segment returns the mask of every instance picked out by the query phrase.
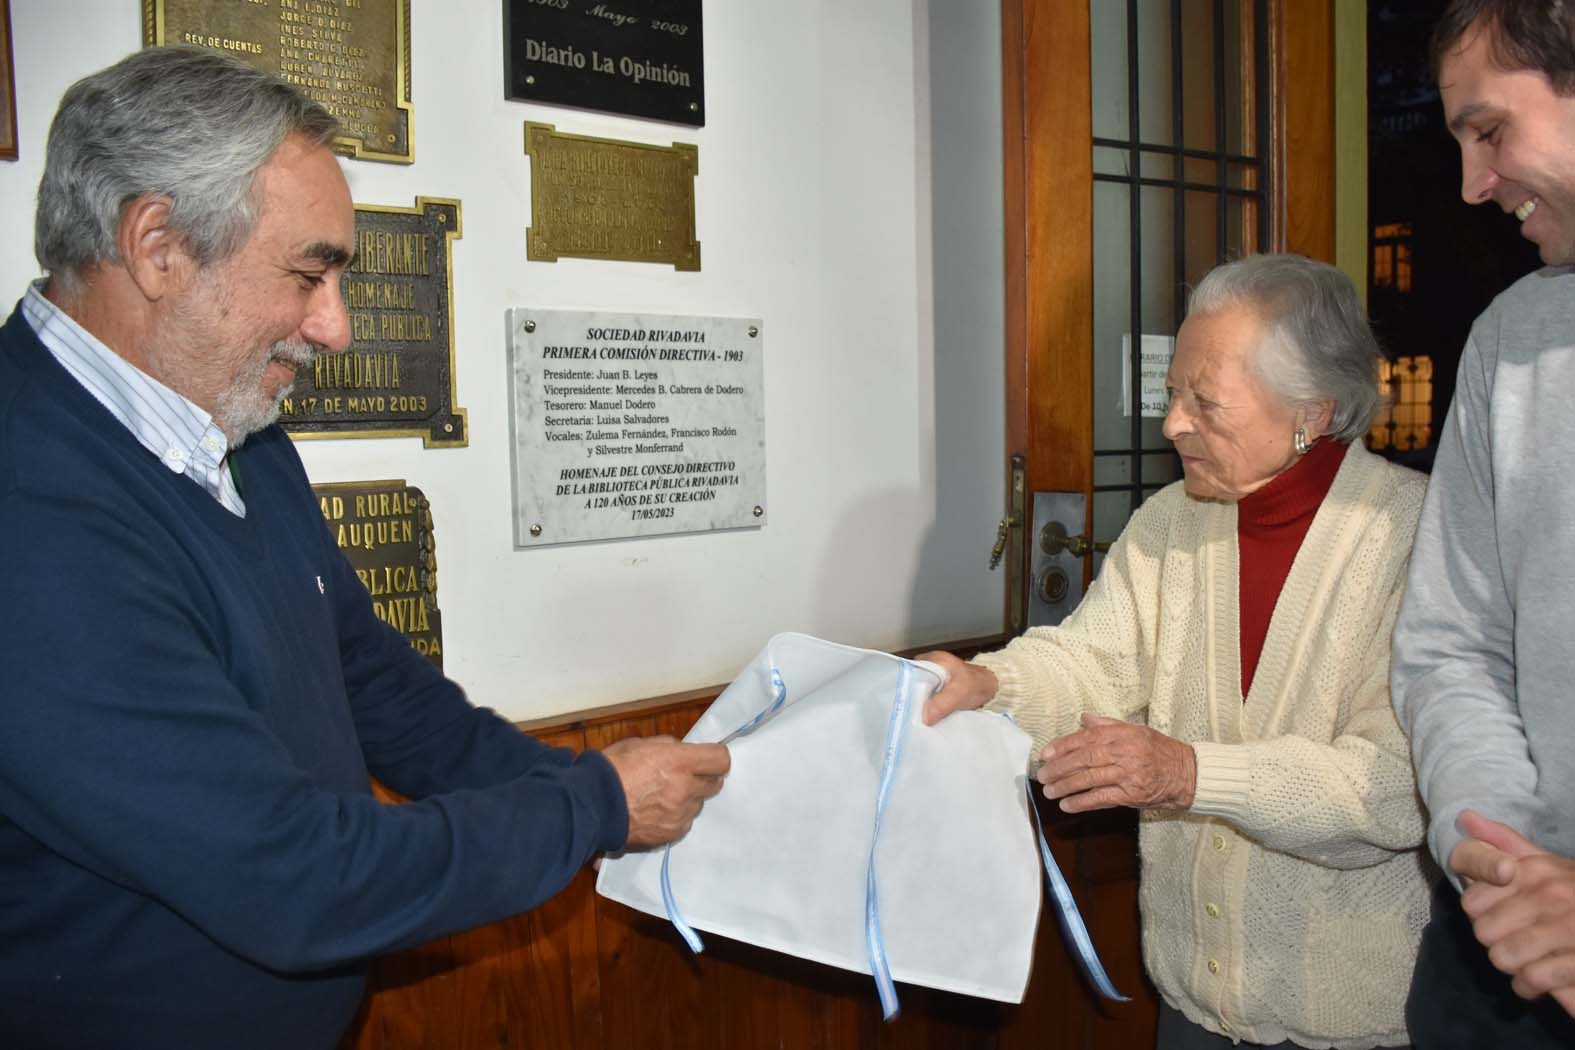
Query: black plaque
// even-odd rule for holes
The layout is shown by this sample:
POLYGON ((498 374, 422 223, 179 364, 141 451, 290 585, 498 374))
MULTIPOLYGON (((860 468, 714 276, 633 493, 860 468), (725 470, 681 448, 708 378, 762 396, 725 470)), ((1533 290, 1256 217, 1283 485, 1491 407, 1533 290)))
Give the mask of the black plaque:
POLYGON ((296 438, 421 436, 426 447, 467 445, 467 412, 454 407, 451 241, 462 235, 459 200, 418 197, 413 208, 356 205, 356 254, 340 285, 350 317, 352 342, 345 353, 320 354, 310 371, 303 371, 281 409, 281 424, 296 438))
POLYGON ((404 634, 415 649, 442 669, 441 615, 437 603, 437 571, 431 507, 421 490, 397 480, 313 485, 323 514, 341 549, 370 593, 377 616, 404 634))
POLYGON ((508 99, 556 104, 697 126, 705 124, 701 0, 503 0, 505 92, 508 99))

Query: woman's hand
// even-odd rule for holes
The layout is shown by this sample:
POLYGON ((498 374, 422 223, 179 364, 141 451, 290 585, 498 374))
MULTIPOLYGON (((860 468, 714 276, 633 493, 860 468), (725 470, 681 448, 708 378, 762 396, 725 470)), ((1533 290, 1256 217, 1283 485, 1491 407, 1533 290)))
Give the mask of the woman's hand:
POLYGON ((1186 809, 1193 803, 1196 784, 1196 754, 1191 746, 1148 727, 1086 713, 1082 717, 1083 728, 1049 743, 1040 754, 1043 762, 1036 775, 1049 799, 1061 798, 1060 808, 1066 812, 1080 812, 1122 806, 1138 808, 1186 809))
POLYGON ((923 724, 933 725, 954 711, 976 709, 991 700, 998 690, 998 681, 993 672, 981 666, 964 662, 950 652, 935 651, 922 654, 917 659, 942 666, 949 676, 945 686, 930 697, 926 703, 923 713, 923 724))

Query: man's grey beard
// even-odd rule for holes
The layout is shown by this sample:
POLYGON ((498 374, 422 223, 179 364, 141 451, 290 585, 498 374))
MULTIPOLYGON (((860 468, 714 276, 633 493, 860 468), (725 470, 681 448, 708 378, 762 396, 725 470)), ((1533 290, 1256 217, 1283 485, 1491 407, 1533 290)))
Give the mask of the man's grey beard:
POLYGON ((293 390, 293 383, 287 384, 271 399, 260 389, 264 375, 270 363, 277 358, 292 364, 298 369, 312 366, 318 350, 311 343, 283 340, 272 345, 269 350, 243 372, 219 395, 213 417, 214 423, 224 432, 232 450, 241 447, 249 436, 274 423, 280 414, 282 402, 293 390))

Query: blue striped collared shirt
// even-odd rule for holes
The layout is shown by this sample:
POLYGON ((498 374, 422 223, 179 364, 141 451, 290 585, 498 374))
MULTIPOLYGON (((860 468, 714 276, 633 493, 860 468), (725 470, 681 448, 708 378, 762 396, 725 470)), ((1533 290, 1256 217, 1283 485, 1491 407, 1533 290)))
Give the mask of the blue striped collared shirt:
POLYGON ((187 475, 234 515, 245 517, 245 505, 227 466, 228 440, 206 411, 140 370, 96 338, 41 294, 46 281, 38 280, 28 288, 21 305, 23 315, 45 347, 66 370, 172 472, 187 475))

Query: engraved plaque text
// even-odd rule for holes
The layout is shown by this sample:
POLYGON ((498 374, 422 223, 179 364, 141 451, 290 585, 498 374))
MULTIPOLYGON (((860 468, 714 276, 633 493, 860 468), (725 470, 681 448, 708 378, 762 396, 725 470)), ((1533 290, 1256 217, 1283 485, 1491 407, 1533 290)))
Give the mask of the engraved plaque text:
POLYGON ((531 159, 532 224, 527 233, 527 258, 534 261, 555 261, 562 256, 672 264, 678 270, 700 270, 700 245, 695 236, 694 179, 698 172, 698 151, 695 145, 675 143, 668 147, 560 133, 550 124, 525 123, 525 150, 531 159))
POLYGON ((396 480, 313 485, 322 512, 337 542, 371 596, 374 611, 381 620, 403 633, 414 648, 441 669, 443 654, 441 616, 437 603, 437 567, 431 506, 421 490, 396 480))
POLYGON ((222 51, 281 77, 321 104, 340 121, 344 133, 335 140, 335 148, 357 158, 412 164, 410 58, 410 0, 274 0, 264 3, 229 0, 145 0, 142 32, 145 45, 188 44, 222 51))

